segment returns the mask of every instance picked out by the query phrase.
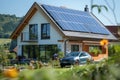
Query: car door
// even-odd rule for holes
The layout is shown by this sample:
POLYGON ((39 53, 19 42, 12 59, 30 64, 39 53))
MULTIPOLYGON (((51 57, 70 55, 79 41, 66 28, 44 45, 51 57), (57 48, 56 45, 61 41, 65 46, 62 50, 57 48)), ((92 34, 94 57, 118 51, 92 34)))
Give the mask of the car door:
POLYGON ((80 56, 79 54, 80 63, 86 63, 87 60, 89 56, 84 52, 81 52, 80 56))

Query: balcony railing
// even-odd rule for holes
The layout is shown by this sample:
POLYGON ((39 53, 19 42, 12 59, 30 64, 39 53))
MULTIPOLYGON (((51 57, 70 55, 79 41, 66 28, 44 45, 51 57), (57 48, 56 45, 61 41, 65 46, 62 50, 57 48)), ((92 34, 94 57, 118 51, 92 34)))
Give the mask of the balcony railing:
POLYGON ((37 39, 35 38, 30 38, 30 36, 29 32, 22 32, 21 37, 21 41, 24 42, 37 42, 38 41, 38 37, 37 39))

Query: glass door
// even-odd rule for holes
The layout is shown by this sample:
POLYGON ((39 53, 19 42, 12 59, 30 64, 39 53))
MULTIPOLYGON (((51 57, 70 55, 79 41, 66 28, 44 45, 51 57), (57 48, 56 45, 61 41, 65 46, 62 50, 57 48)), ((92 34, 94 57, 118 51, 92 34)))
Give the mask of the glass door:
POLYGON ((43 62, 47 62, 52 59, 53 54, 56 52, 57 46, 58 45, 40 45, 40 60, 43 62))
POLYGON ((40 55, 39 50, 39 46, 37 45, 23 45, 22 48, 22 57, 28 58, 31 59, 39 59, 40 58, 39 55, 40 55))

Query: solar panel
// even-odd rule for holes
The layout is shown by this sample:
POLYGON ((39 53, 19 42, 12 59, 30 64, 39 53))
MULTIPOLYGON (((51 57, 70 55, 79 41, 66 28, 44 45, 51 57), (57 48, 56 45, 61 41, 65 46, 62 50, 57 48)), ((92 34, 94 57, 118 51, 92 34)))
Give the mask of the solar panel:
POLYGON ((77 31, 90 33, 103 34, 110 34, 110 32, 103 26, 98 23, 90 14, 90 13, 82 11, 75 10, 64 8, 52 6, 46 5, 42 5, 42 6, 49 14, 56 22, 63 30, 72 31, 77 31))

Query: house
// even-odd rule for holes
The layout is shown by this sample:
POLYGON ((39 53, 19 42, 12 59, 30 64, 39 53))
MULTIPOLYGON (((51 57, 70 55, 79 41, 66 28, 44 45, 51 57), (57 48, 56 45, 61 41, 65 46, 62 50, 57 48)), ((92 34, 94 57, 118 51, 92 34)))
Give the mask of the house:
MULTIPOLYGON (((108 28, 107 29, 119 40, 115 41, 116 42, 120 42, 120 25, 108 25, 104 27, 108 28)), ((117 44, 118 44, 119 43, 117 43, 117 44)))
POLYGON ((50 60, 50 59, 54 53, 58 51, 58 49, 62 52, 67 53, 65 52, 76 51, 85 51, 89 52, 93 47, 97 47, 101 49, 103 54, 104 52, 105 54, 105 50, 99 43, 102 39, 106 39, 110 41, 115 40, 117 39, 104 27, 104 26, 94 15, 89 12, 87 12, 88 10, 82 11, 65 8, 61 7, 57 7, 43 4, 39 4, 35 2, 32 6, 27 13, 24 18, 15 30, 11 35, 11 39, 17 39, 17 49, 18 47, 17 55, 21 56, 25 56, 26 58, 39 59, 43 61, 46 61, 50 60))

